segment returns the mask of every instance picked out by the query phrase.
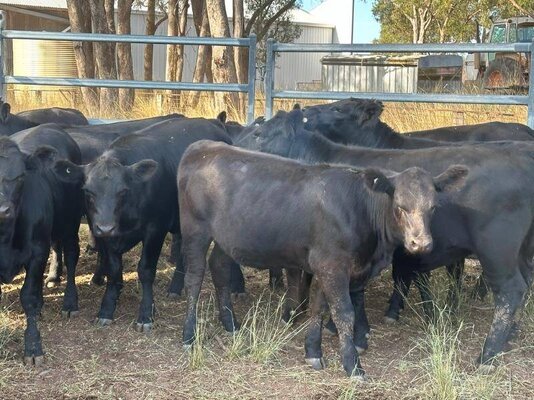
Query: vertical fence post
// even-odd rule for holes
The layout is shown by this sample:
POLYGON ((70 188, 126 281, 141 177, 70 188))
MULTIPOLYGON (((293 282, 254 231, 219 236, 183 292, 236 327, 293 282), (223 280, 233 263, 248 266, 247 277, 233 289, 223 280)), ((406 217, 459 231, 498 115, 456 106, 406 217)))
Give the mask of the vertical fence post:
POLYGON ((247 124, 251 124, 253 122, 255 115, 255 93, 256 71, 256 45, 257 40, 255 34, 251 34, 249 37, 248 56, 248 97, 247 120, 247 124))
POLYGON ((5 96, 5 91, 4 78, 5 70, 4 66, 5 62, 4 47, 3 31, 5 22, 5 12, 0 10, 0 100, 5 102, 7 100, 5 96))
POLYGON ((530 46, 530 56, 529 87, 528 92, 529 96, 528 101, 527 124, 531 129, 534 129, 534 38, 530 46))
POLYGON ((274 40, 272 37, 267 40, 266 51, 266 62, 265 85, 265 119, 271 119, 273 112, 273 101, 274 79, 275 55, 273 50, 274 40))

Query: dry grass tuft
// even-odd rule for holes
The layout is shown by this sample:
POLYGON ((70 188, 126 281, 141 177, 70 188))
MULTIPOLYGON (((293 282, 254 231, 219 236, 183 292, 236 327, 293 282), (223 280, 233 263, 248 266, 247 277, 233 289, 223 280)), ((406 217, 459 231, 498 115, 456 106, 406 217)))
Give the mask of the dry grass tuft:
POLYGON ((306 327, 308 323, 303 323, 294 328, 292 322, 287 324, 283 322, 281 318, 283 313, 285 296, 281 296, 278 300, 273 300, 273 294, 270 292, 266 295, 264 291, 252 305, 245 317, 240 330, 236 331, 233 335, 230 347, 228 348, 227 355, 232 360, 244 358, 249 358, 258 363, 266 363, 277 359, 284 346, 303 331, 306 327))

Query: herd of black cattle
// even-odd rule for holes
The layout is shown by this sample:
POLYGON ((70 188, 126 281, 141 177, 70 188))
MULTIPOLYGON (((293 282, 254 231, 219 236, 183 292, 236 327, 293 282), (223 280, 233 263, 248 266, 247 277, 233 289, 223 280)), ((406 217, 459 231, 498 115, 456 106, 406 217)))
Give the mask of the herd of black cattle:
POLYGON ((316 369, 324 367, 321 346, 324 313, 330 310, 329 328, 338 332, 342 365, 349 376, 364 377, 358 353, 366 349, 370 328, 365 314, 364 293, 367 282, 392 263, 395 287, 386 315, 388 321, 397 320, 412 280, 419 286, 428 318, 432 318, 431 298, 425 284, 430 270, 445 265, 457 282, 461 282, 464 257, 475 254, 482 266, 481 286, 493 291, 495 305, 494 318, 478 362, 490 366, 514 333, 534 272, 534 131, 521 124, 495 123, 445 128, 400 135, 380 120, 383 105, 378 101, 350 99, 279 113, 270 120, 259 119, 247 127, 227 120, 224 112, 217 119, 189 118, 177 114, 141 120, 90 126, 78 110, 53 108, 11 114, 8 103, 0 104, 0 283, 9 283, 24 267, 26 274, 20 297, 26 317, 24 361, 34 366, 43 363, 43 351, 37 323, 43 303, 43 280, 51 246, 55 252, 46 283, 59 282, 64 262, 67 274, 62 312, 65 318, 79 313, 75 271, 80 251, 78 233, 81 217, 86 216, 99 255, 92 282, 107 285, 96 322, 102 326, 111 324, 122 286, 122 254, 142 242, 138 271, 142 294, 136 328, 141 332, 153 329, 153 286, 158 258, 167 233, 172 233, 176 269, 168 293, 177 296, 186 288, 187 306, 183 334, 183 345, 192 345, 195 339, 196 307, 207 263, 215 286, 221 323, 228 332, 240 329, 232 309, 232 294, 245 291, 240 265, 270 269, 274 280, 284 268, 288 292, 283 319, 287 321, 309 301, 310 322, 305 342, 306 362, 316 369), (206 263, 206 255, 212 241, 214 246, 206 263))

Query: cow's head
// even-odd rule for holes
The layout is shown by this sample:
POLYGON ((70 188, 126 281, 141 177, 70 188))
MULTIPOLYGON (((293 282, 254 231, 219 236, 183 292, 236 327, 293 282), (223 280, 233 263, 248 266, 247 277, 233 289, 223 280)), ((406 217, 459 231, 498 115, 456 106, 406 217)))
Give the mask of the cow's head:
MULTIPOLYGON (((35 172, 52 165, 57 155, 57 151, 51 147, 45 146, 39 147, 30 155, 21 152, 16 143, 6 137, 0 137, 0 246, 10 246, 15 233, 16 221, 20 211, 23 198, 25 195, 24 187, 28 184, 28 179, 39 179, 39 176, 35 176, 35 172)), ((4 254, 3 252, 0 262, 0 280, 4 282, 8 282, 12 280, 11 272, 13 265, 11 265, 11 260, 5 258, 11 256, 11 251, 4 254)), ((43 193, 35 193, 36 197, 43 193)))
POLYGON ((438 176, 434 177, 424 170, 416 167, 407 169, 402 172, 388 177, 376 170, 368 170, 364 172, 367 185, 372 191, 385 193, 390 197, 393 228, 397 233, 407 251, 411 253, 425 253, 432 250, 433 243, 430 228, 431 218, 438 204, 437 199, 437 193, 442 192, 457 190, 464 185, 468 172, 468 168, 464 166, 454 165, 438 176))
POLYGON ((65 181, 82 181, 85 198, 86 210, 92 233, 97 237, 112 237, 135 228, 140 214, 139 210, 146 184, 155 174, 158 164, 152 160, 143 160, 128 166, 122 165, 116 158, 105 155, 86 166, 78 166, 67 161, 58 161, 55 166, 56 173, 65 181))
POLYGON ((363 100, 350 98, 350 99, 343 100, 328 104, 311 106, 303 108, 305 125, 306 129, 318 132, 334 142, 346 144, 357 144, 366 145, 365 139, 370 139, 366 136, 372 136, 378 123, 380 123, 380 117, 383 110, 383 105, 380 101, 372 100, 363 100))
POLYGON ((252 131, 242 141, 238 142, 238 146, 253 150, 279 155, 285 157, 296 158, 302 145, 301 140, 313 133, 305 131, 303 111, 299 109, 295 109, 290 112, 280 111, 272 118, 259 125, 252 131))
POLYGON ((0 136, 9 136, 16 132, 38 125, 11 113, 11 109, 9 103, 2 102, 0 98, 0 136))

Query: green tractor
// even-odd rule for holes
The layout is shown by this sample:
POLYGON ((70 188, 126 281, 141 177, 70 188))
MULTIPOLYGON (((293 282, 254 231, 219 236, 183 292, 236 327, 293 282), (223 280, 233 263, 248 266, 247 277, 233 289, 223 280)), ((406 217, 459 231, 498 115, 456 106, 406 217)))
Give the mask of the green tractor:
MULTIPOLYGON (((475 65, 478 64, 479 76, 482 76, 483 88, 491 90, 504 89, 518 91, 528 90, 528 76, 530 68, 531 58, 528 53, 487 53, 479 55, 479 59, 475 56, 475 65)), ((489 39, 489 43, 507 43, 524 42, 529 43, 534 40, 534 18, 528 17, 514 17, 508 19, 494 20, 491 29, 489 39)))

